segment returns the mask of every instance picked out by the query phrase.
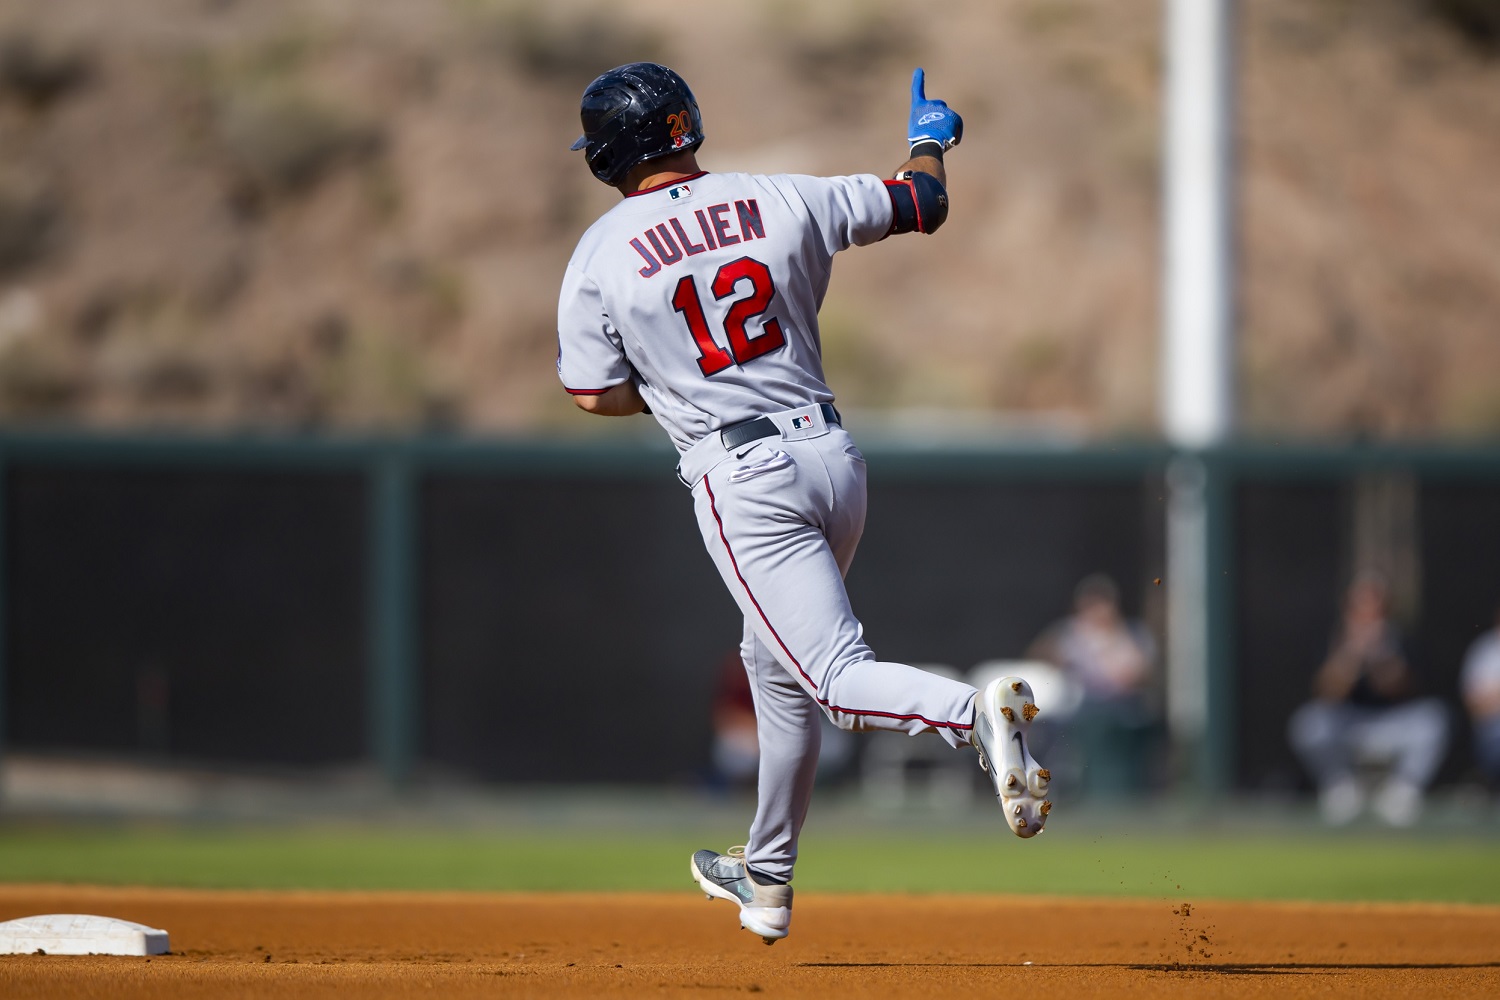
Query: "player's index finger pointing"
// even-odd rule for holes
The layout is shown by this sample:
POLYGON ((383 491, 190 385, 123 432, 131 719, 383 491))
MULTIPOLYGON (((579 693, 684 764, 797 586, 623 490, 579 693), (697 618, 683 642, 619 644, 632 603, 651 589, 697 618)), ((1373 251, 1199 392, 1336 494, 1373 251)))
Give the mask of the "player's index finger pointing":
POLYGON ((920 66, 914 70, 911 86, 912 102, 918 102, 925 101, 925 76, 924 71, 920 66))

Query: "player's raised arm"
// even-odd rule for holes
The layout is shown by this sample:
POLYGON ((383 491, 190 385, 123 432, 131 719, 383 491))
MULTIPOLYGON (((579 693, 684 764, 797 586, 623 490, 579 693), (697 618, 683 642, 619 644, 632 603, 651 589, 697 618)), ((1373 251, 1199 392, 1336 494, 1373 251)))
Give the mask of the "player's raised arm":
POLYGON ((913 73, 908 131, 909 159, 898 169, 894 179, 886 182, 894 210, 892 233, 918 232, 932 233, 946 221, 948 202, 943 154, 962 140, 963 119, 942 100, 928 98, 925 94, 925 72, 918 67, 913 73))

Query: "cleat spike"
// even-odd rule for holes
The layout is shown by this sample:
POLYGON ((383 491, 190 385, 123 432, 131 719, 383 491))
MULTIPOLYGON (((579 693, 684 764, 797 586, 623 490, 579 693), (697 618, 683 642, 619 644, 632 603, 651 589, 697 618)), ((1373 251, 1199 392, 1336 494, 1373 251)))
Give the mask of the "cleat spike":
POLYGON ((1027 828, 1027 823, 1026 818, 1022 817, 1017 819, 1016 824, 1017 828, 1023 829, 1027 828))
POLYGON ((1039 709, 1034 703, 1025 702, 1022 709, 1023 718, 1028 722, 1032 721, 1039 713, 1039 709))
POLYGON ((1050 771, 1045 768, 1040 768, 1037 772, 1038 777, 1045 781, 1050 781, 1050 771))
POLYGON ((1051 809, 1051 805, 1050 800, 1044 800, 1039 808, 1040 815, 1044 817, 1049 816, 1051 809))
POLYGON ((1022 812, 1022 806, 1019 802, 1015 806, 1013 811, 1015 815, 1020 816, 1022 812))
POLYGON ((1011 684, 1012 691, 1019 694, 1022 688, 1022 684, 1020 681, 1016 681, 1011 684))
POLYGON ((1000 711, 1007 721, 1012 723, 1016 720, 1012 709, 1008 707, 1002 707, 1000 711))
POLYGON ((1012 774, 1007 777, 1006 786, 1009 788, 1015 788, 1018 783, 1016 776, 1012 774))

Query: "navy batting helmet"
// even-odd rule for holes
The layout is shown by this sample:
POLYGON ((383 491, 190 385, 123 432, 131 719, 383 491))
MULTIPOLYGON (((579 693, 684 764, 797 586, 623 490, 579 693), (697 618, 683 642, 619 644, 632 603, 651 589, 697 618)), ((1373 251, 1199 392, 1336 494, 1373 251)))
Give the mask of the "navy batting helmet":
POLYGON ((587 87, 581 100, 580 114, 584 133, 570 149, 586 149, 586 159, 593 174, 606 184, 617 185, 631 168, 647 160, 698 147, 704 139, 698 105, 686 82, 672 70, 655 63, 641 62, 622 65, 601 75, 587 87))

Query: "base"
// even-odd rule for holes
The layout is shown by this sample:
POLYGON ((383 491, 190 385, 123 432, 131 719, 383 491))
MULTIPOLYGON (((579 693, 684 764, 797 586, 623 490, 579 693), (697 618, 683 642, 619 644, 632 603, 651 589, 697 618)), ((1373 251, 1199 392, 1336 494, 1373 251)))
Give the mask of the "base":
POLYGON ((0 954, 97 955, 120 955, 143 956, 166 954, 169 950, 167 931, 120 919, 94 915, 74 914, 51 914, 26 917, 0 923, 0 954))

